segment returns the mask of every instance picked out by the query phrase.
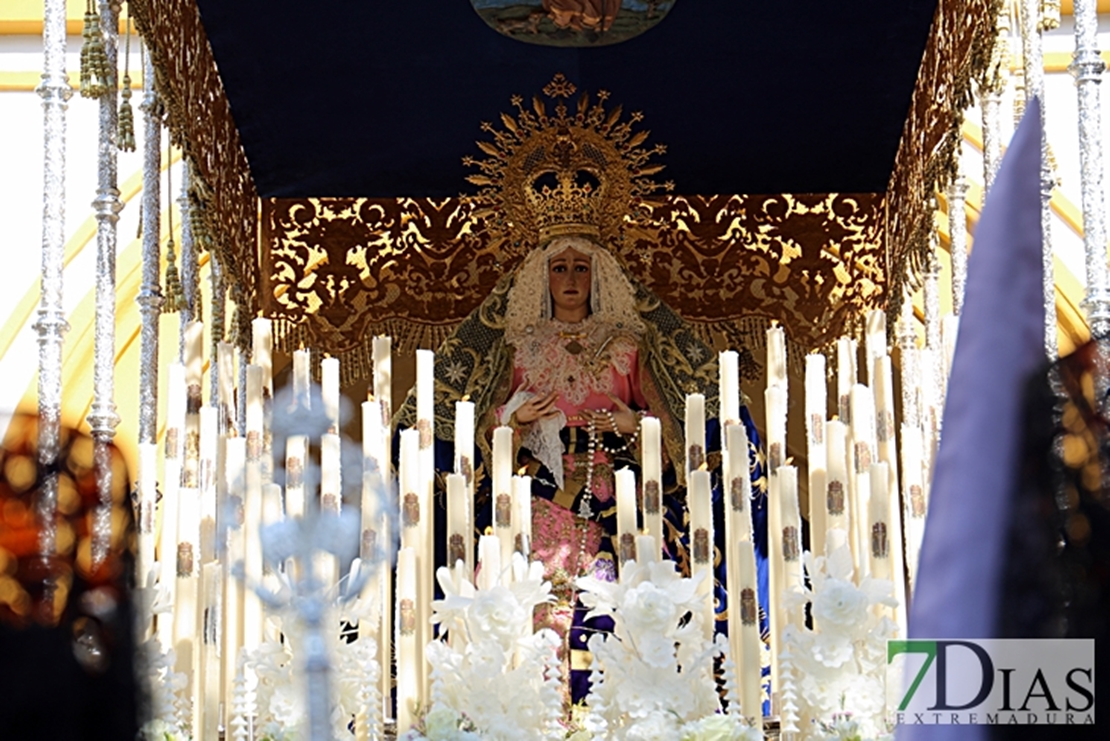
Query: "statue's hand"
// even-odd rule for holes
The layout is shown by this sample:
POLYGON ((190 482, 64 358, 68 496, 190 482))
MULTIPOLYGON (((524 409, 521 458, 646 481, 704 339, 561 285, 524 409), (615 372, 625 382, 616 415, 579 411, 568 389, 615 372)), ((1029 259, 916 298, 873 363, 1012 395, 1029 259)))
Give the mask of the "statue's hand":
POLYGON ((624 435, 630 435, 636 432, 639 428, 640 420, 638 415, 625 403, 619 398, 611 394, 610 398, 613 402, 616 408, 612 413, 612 418, 616 423, 617 431, 624 435))
POLYGON ((518 424, 525 425, 530 424, 538 420, 556 416, 559 411, 555 404, 558 397, 557 392, 551 392, 543 396, 536 397, 522 404, 513 414, 513 418, 518 424))

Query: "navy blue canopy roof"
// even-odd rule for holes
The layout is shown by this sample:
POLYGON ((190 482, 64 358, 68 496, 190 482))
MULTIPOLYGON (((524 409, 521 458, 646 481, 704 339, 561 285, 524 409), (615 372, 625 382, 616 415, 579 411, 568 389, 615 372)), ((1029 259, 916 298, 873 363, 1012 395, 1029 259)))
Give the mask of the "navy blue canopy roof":
POLYGON ((481 121, 496 121, 515 93, 529 98, 560 71, 583 90, 607 89, 626 111, 642 110, 653 141, 669 145, 661 178, 674 180, 679 194, 885 191, 937 0, 679 0, 661 24, 637 38, 612 46, 570 49, 523 44, 492 31, 465 0, 197 0, 260 196, 451 196, 470 191, 461 157, 476 153, 481 121))

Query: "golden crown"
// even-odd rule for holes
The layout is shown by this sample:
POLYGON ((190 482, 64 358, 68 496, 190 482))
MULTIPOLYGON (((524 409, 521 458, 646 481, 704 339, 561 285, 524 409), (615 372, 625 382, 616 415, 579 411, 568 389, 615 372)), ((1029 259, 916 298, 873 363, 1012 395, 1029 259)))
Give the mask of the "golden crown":
POLYGON ((518 115, 502 114, 503 132, 486 121, 481 129, 493 135, 493 142, 476 142, 488 158, 463 157, 464 165, 478 167, 480 174, 469 175, 467 181, 480 186, 478 199, 517 243, 539 245, 561 235, 584 235, 604 243, 618 235, 625 220, 646 215, 644 208, 650 195, 659 189, 672 190, 673 183, 658 183, 650 178, 665 167, 647 160, 666 151, 665 145, 643 146, 650 132, 632 130, 643 118, 638 111, 623 122, 621 105, 606 111, 607 91, 599 91, 593 104, 585 92, 578 99, 575 113, 571 113, 566 102, 577 90, 560 72, 542 91, 547 97, 555 100, 554 115, 549 115, 543 97, 535 94, 529 111, 519 95, 510 99, 518 115))

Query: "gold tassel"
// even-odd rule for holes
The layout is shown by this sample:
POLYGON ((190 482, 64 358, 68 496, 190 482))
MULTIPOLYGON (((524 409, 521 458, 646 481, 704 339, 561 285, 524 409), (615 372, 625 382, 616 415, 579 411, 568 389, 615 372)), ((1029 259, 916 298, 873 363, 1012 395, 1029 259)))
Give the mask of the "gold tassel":
POLYGON ((121 102, 118 117, 118 147, 121 151, 134 152, 136 147, 134 128, 134 118, 132 106, 130 102, 131 94, 131 81, 129 75, 125 74, 123 78, 123 88, 121 94, 121 102))
POLYGON ((118 148, 122 151, 134 152, 136 148, 134 128, 134 116, 130 99, 132 94, 129 70, 131 27, 131 20, 128 14, 124 58, 124 73, 122 82, 121 101, 118 116, 118 148))
POLYGON ((176 257, 172 232, 167 245, 167 262, 165 280, 164 302, 162 308, 163 313, 175 313, 186 307, 184 292, 176 265, 176 257))
POLYGON ((108 92, 108 82, 110 78, 107 55, 105 50, 99 17, 93 6, 93 0, 89 0, 84 18, 83 41, 81 52, 80 92, 83 97, 96 99, 105 96, 108 92))

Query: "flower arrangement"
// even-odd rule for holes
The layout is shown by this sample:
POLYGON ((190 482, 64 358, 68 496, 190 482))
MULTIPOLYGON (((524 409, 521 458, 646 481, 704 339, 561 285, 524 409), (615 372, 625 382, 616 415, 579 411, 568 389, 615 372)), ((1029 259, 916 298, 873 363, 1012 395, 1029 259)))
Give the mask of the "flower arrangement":
POLYGON ((152 638, 143 643, 138 653, 141 670, 145 676, 150 702, 149 711, 150 719, 141 727, 139 738, 143 741, 191 741, 191 734, 187 732, 188 716, 188 703, 183 693, 188 684, 186 675, 175 671, 175 655, 172 649, 164 652, 159 642, 152 638))
MULTIPOLYGON (((254 717, 255 737, 271 741, 296 741, 307 737, 307 711, 302 677, 297 674, 298 664, 294 654, 303 647, 304 637, 294 620, 283 626, 284 641, 268 640, 252 651, 244 651, 240 660, 240 675, 234 701, 231 738, 235 738, 240 727, 245 728, 247 718, 254 717)), ((374 640, 364 636, 353 642, 337 640, 331 648, 332 726, 334 738, 349 738, 351 721, 365 722, 380 704, 377 689, 379 671, 374 640)))
POLYGON ((515 553, 511 565, 513 579, 499 580, 490 588, 478 589, 460 572, 441 567, 436 575, 446 598, 433 603, 433 621, 447 628, 451 640, 430 642, 428 652, 432 681, 430 707, 420 722, 402 737, 407 740, 449 741, 537 739, 560 739, 564 737, 558 651, 561 641, 554 632, 546 629, 533 633, 532 619, 534 607, 550 600, 551 584, 543 579, 543 565, 539 562, 527 563, 523 556, 515 553))
POLYGON ((579 741, 590 739, 712 741, 761 739, 762 733, 747 726, 739 716, 721 714, 713 669, 714 658, 727 653, 727 644, 722 637, 710 638, 703 623, 703 596, 699 588, 703 577, 681 578, 671 561, 642 563, 629 561, 622 565, 618 582, 608 582, 589 576, 578 579, 583 603, 591 609, 589 616, 604 615, 612 616, 615 626, 612 636, 594 635, 588 645, 595 661, 583 729, 570 738, 579 741))
POLYGON ((782 680, 783 685, 791 683, 803 736, 821 739, 842 739, 856 741, 888 732, 884 718, 885 698, 886 642, 895 636, 897 625, 884 613, 898 604, 892 597, 892 583, 865 577, 858 586, 854 581, 852 558, 848 544, 841 544, 822 558, 805 553, 805 561, 811 588, 790 597, 796 602, 810 603, 815 628, 810 630, 788 625, 784 631, 784 652, 789 658, 789 670, 782 680))

